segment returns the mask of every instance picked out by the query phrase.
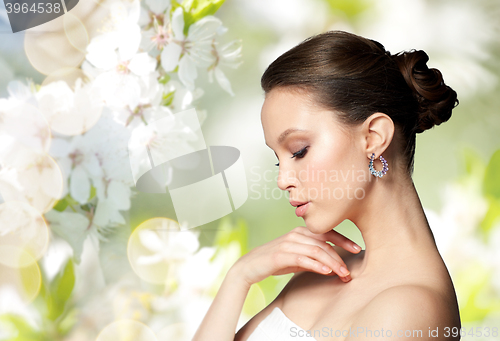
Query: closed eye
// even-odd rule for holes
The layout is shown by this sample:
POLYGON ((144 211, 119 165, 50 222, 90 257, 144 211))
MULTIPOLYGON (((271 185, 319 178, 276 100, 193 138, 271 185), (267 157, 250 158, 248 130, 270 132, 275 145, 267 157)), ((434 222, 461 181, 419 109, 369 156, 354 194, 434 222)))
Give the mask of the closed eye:
POLYGON ((307 151, 307 148, 309 147, 306 147, 301 150, 295 153, 293 153, 293 156, 291 158, 297 157, 300 158, 304 157, 307 151))
MULTIPOLYGON (((297 157, 299 158, 303 158, 305 155, 307 151, 308 146, 305 147, 299 151, 294 153, 293 154, 291 158, 297 157)), ((279 161, 278 163, 274 165, 277 166, 279 166, 279 161)))

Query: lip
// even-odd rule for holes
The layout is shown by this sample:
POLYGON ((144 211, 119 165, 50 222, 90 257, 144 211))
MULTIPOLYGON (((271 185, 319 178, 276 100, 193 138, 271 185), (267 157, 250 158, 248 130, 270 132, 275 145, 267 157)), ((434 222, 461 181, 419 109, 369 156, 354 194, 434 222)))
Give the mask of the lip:
POLYGON ((306 211, 310 204, 310 202, 306 202, 305 204, 297 206, 295 212, 298 217, 302 217, 306 212, 306 211))
POLYGON ((291 205, 295 207, 308 203, 309 202, 303 202, 291 200, 290 203, 291 205))

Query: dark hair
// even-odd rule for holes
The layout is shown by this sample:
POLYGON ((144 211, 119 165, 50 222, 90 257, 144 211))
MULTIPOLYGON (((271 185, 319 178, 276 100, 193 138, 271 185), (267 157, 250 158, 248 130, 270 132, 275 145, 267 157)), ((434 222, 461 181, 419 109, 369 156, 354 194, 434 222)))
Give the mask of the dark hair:
POLYGON ((266 94, 276 87, 287 87, 309 91, 317 104, 339 113, 340 122, 349 125, 360 124, 375 112, 386 113, 400 129, 404 148, 403 154, 410 177, 413 172, 413 163, 415 147, 415 135, 448 120, 451 116, 451 111, 458 103, 456 92, 443 82, 443 78, 439 70, 427 67, 428 55, 423 51, 402 52, 392 55, 379 42, 341 31, 329 31, 308 38, 279 57, 267 67, 261 79, 261 85, 266 94))

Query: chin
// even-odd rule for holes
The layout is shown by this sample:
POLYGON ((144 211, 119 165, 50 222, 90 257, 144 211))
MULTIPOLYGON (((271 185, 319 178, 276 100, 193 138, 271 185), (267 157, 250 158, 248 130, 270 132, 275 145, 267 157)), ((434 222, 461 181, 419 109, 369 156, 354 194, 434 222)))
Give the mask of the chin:
POLYGON ((304 219, 305 225, 306 228, 311 232, 315 234, 321 234, 326 233, 325 228, 311 222, 307 222, 307 219, 304 219))
MULTIPOLYGON (((332 220, 330 219, 317 222, 312 221, 311 217, 304 216, 303 219, 304 219, 305 227, 311 232, 317 234, 323 234, 328 232, 332 230, 342 222, 342 220, 339 220, 337 224, 331 224, 332 220)), ((336 221, 335 217, 333 221, 336 221)))

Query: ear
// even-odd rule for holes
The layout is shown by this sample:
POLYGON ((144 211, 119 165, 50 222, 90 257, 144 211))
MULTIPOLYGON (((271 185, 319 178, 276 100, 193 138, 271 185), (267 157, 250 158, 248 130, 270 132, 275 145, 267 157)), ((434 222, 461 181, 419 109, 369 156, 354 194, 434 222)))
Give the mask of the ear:
POLYGON ((392 120, 388 115, 378 112, 373 114, 364 121, 361 127, 361 134, 363 141, 363 147, 369 159, 374 152, 376 159, 387 149, 391 142, 394 134, 395 128, 392 120))

